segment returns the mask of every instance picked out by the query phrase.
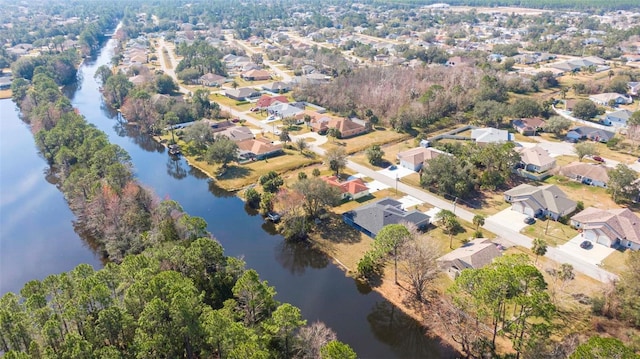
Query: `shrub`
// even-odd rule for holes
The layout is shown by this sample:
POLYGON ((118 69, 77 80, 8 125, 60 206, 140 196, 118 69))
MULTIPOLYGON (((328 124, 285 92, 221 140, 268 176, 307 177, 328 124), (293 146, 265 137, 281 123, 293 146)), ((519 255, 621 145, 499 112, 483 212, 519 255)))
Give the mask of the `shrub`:
POLYGON ((259 192, 253 188, 248 188, 245 193, 245 197, 246 203, 250 206, 254 208, 258 206, 261 200, 261 196, 259 192))
POLYGON ((312 175, 315 177, 319 177, 321 173, 319 169, 318 168, 314 168, 312 172, 312 175))

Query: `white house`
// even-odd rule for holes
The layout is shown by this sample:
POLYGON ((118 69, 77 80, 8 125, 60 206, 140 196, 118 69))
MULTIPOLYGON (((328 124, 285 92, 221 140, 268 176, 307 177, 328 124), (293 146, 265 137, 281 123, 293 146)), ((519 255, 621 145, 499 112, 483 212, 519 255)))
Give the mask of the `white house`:
POLYGON ((526 184, 522 184, 503 193, 506 201, 512 204, 512 210, 526 215, 532 217, 549 217, 556 221, 563 216, 571 214, 576 209, 577 203, 569 198, 557 187, 553 185, 549 185, 537 187, 526 184))
POLYGON ((555 159, 551 157, 548 151, 538 146, 528 148, 524 148, 520 147, 515 149, 520 153, 521 158, 521 162, 525 170, 531 172, 541 173, 549 170, 555 167, 556 163, 555 159))
POLYGON ((610 101, 614 101, 616 105, 625 104, 629 104, 633 102, 632 98, 627 96, 616 93, 603 93, 589 96, 589 100, 590 100, 598 105, 607 106, 609 105, 610 101))
POLYGON ((478 143, 499 143, 513 141, 513 135, 505 130, 501 130, 494 128, 489 127, 487 128, 482 128, 472 129, 471 134, 471 138, 475 140, 478 143))
POLYGON ((631 111, 624 109, 616 111, 605 114, 601 122, 605 125, 609 126, 622 127, 626 127, 628 119, 631 117, 632 113, 631 111))
POLYGON ((640 249, 640 219, 632 212, 628 209, 616 209, 606 210, 590 207, 571 217, 571 225, 577 229, 582 231, 582 236, 587 240, 609 247, 613 246, 627 248, 634 250, 640 249))

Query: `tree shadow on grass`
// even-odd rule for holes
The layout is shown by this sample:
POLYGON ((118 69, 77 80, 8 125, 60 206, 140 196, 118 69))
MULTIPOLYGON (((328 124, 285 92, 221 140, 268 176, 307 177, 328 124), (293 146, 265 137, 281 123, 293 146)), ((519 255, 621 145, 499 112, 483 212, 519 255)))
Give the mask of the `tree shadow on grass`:
POLYGON ((336 243, 356 243, 361 241, 361 233, 352 227, 343 222, 342 217, 336 214, 333 214, 316 226, 315 231, 324 239, 336 243))
POLYGON ((223 172, 219 172, 215 177, 219 180, 229 180, 239 178, 245 178, 251 174, 252 170, 246 167, 233 165, 226 168, 223 172))

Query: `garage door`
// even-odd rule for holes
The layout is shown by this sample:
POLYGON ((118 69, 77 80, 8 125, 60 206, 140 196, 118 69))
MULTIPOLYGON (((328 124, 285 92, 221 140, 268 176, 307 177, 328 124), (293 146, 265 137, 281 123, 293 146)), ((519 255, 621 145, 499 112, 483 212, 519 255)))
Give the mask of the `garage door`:
POLYGON ((512 206, 512 210, 519 213, 524 213, 522 203, 518 202, 514 202, 512 206))
POLYGON ((595 241, 596 237, 596 236, 595 232, 588 230, 590 231, 585 231, 583 237, 584 235, 584 238, 591 241, 595 241))
POLYGON ((533 208, 525 206, 523 206, 524 210, 524 212, 523 213, 531 217, 534 217, 534 213, 535 215, 533 208))
POLYGON ((601 236, 598 236, 597 243, 607 246, 610 246, 610 243, 609 238, 603 235, 599 235, 601 236))

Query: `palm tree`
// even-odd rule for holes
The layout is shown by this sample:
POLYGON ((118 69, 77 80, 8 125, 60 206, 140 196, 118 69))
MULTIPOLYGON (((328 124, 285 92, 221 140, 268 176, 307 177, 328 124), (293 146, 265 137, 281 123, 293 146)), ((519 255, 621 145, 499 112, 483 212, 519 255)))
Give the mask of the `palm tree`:
POLYGON ((536 263, 537 265, 538 258, 539 256, 543 256, 546 254, 547 250, 547 242, 541 239, 537 238, 533 240, 532 252, 536 255, 535 265, 536 263))
POLYGON ((436 218, 445 231, 448 233, 450 241, 450 248, 452 248, 452 241, 455 229, 460 225, 455 214, 451 211, 442 209, 436 216, 436 218))
POLYGON ((483 226, 485 223, 485 218, 483 215, 477 214, 473 217, 472 221, 476 226, 476 231, 478 231, 480 226, 483 226))

